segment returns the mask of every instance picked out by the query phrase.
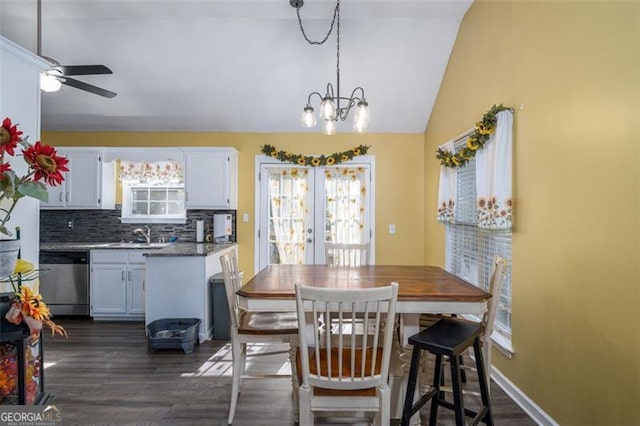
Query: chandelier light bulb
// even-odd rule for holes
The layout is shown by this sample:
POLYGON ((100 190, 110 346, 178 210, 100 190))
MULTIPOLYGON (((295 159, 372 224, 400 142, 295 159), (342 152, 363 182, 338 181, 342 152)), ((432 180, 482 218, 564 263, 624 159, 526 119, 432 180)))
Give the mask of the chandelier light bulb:
POLYGON ((333 120, 326 120, 324 126, 324 133, 327 135, 334 135, 336 132, 336 122, 333 120))
POLYGON ((41 73, 40 78, 40 87, 42 91, 47 92, 54 92, 60 90, 62 84, 57 78, 50 74, 46 72, 41 73))
POLYGON ((330 121, 335 120, 337 111, 336 109, 336 105, 333 99, 328 95, 323 98, 320 106, 320 110, 319 115, 325 120, 330 121))
POLYGON ((370 120, 370 115, 368 107, 368 103, 365 101, 358 102, 356 112, 354 118, 354 128, 358 133, 362 133, 366 131, 370 120))
POLYGON ((313 108, 309 105, 307 105, 304 109, 301 120, 304 127, 310 128, 315 127, 317 123, 313 108))

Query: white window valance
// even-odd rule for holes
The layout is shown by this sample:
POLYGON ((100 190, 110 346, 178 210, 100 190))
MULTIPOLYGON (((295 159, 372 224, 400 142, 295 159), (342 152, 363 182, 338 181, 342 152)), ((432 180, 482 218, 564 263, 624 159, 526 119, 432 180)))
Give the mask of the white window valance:
MULTIPOLYGON (((493 132, 482 148, 478 150, 474 159, 468 163, 475 168, 475 218, 472 224, 482 229, 508 230, 512 229, 512 213, 513 209, 512 194, 512 162, 513 114, 509 109, 496 114, 497 123, 493 132)), ((453 224, 460 222, 468 223, 469 218, 457 211, 459 167, 449 167, 441 164, 438 199, 437 222, 453 224), (461 214, 465 219, 460 218, 461 214)), ((458 148, 465 145, 468 139, 468 134, 456 141, 450 141, 440 146, 440 150, 452 153, 458 148)))
POLYGON ((123 161, 120 162, 119 178, 123 183, 134 184, 164 185, 173 184, 180 184, 184 182, 184 168, 182 163, 173 161, 146 162, 146 161, 139 162, 123 161))

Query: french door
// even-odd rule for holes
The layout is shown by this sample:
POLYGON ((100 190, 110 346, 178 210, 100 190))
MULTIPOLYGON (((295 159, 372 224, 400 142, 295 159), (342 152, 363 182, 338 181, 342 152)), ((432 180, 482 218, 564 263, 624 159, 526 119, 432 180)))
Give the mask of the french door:
POLYGON ((349 243, 371 243, 371 264, 374 258, 373 231, 373 158, 369 157, 361 162, 354 162, 328 167, 307 167, 281 163, 274 163, 265 158, 257 162, 256 203, 257 213, 256 272, 271 264, 325 264, 324 242, 349 243))

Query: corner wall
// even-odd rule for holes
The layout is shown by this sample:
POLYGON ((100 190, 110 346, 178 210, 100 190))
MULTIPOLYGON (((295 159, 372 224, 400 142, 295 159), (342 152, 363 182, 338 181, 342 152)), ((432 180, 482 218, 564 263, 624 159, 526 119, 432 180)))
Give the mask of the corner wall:
POLYGON ((494 103, 514 106, 514 196, 515 204, 512 277, 514 359, 508 359, 494 350, 493 364, 554 419, 562 425, 640 425, 640 272, 639 146, 637 124, 640 117, 640 3, 636 1, 502 1, 476 0, 465 16, 425 136, 425 263, 444 264, 444 232, 435 222, 439 166, 433 155, 437 146, 471 127, 494 103))

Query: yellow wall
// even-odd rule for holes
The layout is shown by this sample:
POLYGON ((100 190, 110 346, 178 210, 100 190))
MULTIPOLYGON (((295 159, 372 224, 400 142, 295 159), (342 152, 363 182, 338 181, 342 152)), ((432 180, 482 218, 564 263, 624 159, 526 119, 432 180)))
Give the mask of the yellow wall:
POLYGON ((238 235, 240 268, 244 271, 254 271, 254 207, 255 157, 262 145, 269 144, 295 153, 324 154, 347 150, 361 144, 371 145, 369 152, 376 160, 376 262, 380 264, 422 264, 424 256, 424 245, 421 236, 424 232, 423 174, 424 166, 424 143, 422 134, 401 134, 335 135, 330 137, 322 134, 185 133, 121 133, 113 132, 91 133, 75 133, 43 132, 43 141, 56 146, 133 146, 142 147, 165 146, 234 146, 239 152, 239 194, 237 231, 238 235), (396 225, 396 235, 388 235, 388 226, 391 222, 396 225), (243 213, 250 213, 250 223, 243 223, 240 219, 243 213))
POLYGON ((567 2, 563 1, 508 1, 477 0, 465 15, 425 137, 425 212, 425 262, 443 264, 443 231, 433 222, 437 196, 438 164, 432 155, 439 144, 469 128, 495 103, 515 106, 514 158, 515 226, 513 237, 513 343, 516 355, 510 360, 494 351, 494 365, 561 425, 640 425, 640 297, 639 196, 640 192, 638 124, 640 120, 640 5, 638 1, 567 2))

